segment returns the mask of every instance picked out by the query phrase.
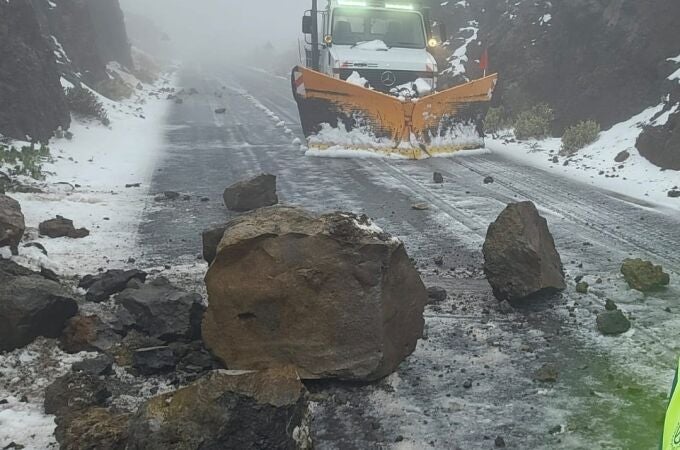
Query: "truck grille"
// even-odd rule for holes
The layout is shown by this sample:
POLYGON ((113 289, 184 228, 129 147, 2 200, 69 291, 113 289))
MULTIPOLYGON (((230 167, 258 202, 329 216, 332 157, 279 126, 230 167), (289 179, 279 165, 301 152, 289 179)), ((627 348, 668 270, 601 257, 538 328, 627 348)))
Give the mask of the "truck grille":
POLYGON ((432 78, 433 74, 432 72, 397 71, 392 71, 380 69, 340 69, 339 74, 341 79, 345 80, 350 77, 353 72, 358 72, 360 76, 366 79, 373 88, 381 92, 388 93, 392 89, 400 85, 413 82, 419 78, 432 78), (394 83, 383 83, 383 75, 387 72, 393 74, 395 79, 394 83))

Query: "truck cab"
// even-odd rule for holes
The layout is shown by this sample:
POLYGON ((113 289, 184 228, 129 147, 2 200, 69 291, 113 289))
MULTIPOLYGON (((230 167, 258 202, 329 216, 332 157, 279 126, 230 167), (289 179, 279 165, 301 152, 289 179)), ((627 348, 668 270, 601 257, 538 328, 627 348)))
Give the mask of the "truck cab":
POLYGON ((329 0, 325 10, 315 12, 313 7, 303 19, 303 31, 312 37, 307 48, 307 66, 330 76, 347 81, 360 80, 375 90, 386 93, 396 93, 402 86, 416 84, 423 95, 436 89, 437 62, 427 49, 440 43, 430 33, 429 11, 415 3, 402 0, 329 0))

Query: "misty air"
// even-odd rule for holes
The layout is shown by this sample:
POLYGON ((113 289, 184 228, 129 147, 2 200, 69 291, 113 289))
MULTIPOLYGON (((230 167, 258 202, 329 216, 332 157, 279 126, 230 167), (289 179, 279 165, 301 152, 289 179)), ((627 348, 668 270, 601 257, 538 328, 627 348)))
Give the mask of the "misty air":
POLYGON ((0 0, 0 450, 483 450, 501 449, 680 450, 680 100, 679 1, 313 0, 0 0))

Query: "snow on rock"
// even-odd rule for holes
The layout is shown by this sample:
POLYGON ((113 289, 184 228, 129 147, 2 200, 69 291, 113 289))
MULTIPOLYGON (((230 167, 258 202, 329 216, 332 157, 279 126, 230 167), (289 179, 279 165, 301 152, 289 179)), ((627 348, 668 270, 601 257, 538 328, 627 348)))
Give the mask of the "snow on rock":
POLYGON ((648 202, 670 208, 680 210, 680 203, 677 199, 669 198, 667 193, 672 187, 680 185, 680 175, 675 171, 663 171, 640 155, 635 145, 644 126, 652 123, 662 125, 669 115, 659 115, 663 109, 664 104, 649 108, 628 120, 602 132, 596 142, 580 150, 571 157, 557 156, 561 146, 561 140, 555 138, 538 141, 510 142, 503 139, 486 139, 486 146, 493 152, 515 160, 605 189, 638 201, 648 202), (616 155, 626 150, 631 156, 623 163, 615 162, 616 155), (558 157, 558 163, 553 162, 553 157, 558 157), (566 160, 570 161, 564 166, 566 160))
MULTIPOLYGON (((478 39, 478 33, 479 31, 478 22, 473 20, 469 22, 469 26, 461 28, 459 32, 469 34, 469 37, 464 38, 462 45, 458 47, 448 59, 449 67, 441 72, 448 75, 449 74, 453 76, 464 75, 466 71, 465 65, 468 61, 467 50, 469 45, 478 39)), ((465 80, 469 80, 466 76, 465 80)))
POLYGON ((539 19, 539 23, 542 27, 542 25, 547 24, 551 21, 552 17, 552 15, 548 13, 544 15, 539 19))
MULTIPOLYGON (((47 247, 49 262, 43 257, 36 257, 35 252, 18 258, 20 263, 38 264, 55 269, 61 275, 69 276, 107 266, 122 266, 131 257, 137 257, 136 237, 139 221, 145 205, 154 165, 161 147, 164 118, 170 103, 146 91, 136 91, 133 98, 122 102, 114 102, 96 94, 107 110, 111 123, 110 128, 93 121, 74 121, 69 131, 73 133, 73 140, 55 139, 49 144, 53 161, 44 165, 48 177, 40 187, 43 193, 17 193, 12 196, 20 202, 29 229, 36 236, 33 240, 47 247), (81 227, 91 230, 91 235, 84 239, 76 240, 65 238, 56 239, 38 238, 37 224, 58 215, 69 218, 81 227), (141 183, 142 188, 126 188, 126 184, 141 183)), ((171 80, 163 79, 159 83, 171 84, 171 80)), ((63 86, 68 83, 62 79, 63 86)))

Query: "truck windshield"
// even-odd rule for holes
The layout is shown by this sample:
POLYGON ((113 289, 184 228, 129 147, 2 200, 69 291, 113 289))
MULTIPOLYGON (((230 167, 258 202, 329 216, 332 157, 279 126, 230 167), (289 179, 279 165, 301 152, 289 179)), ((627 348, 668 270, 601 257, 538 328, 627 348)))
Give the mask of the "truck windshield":
POLYGON ((333 13, 333 23, 332 34, 334 43, 340 45, 352 45, 364 42, 379 40, 383 41, 388 47, 395 47, 420 49, 426 47, 424 25, 422 18, 418 13, 406 11, 393 11, 364 8, 336 8, 333 13))

